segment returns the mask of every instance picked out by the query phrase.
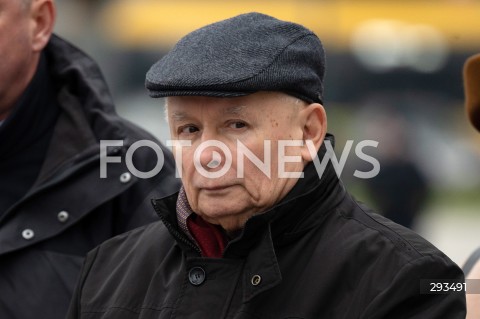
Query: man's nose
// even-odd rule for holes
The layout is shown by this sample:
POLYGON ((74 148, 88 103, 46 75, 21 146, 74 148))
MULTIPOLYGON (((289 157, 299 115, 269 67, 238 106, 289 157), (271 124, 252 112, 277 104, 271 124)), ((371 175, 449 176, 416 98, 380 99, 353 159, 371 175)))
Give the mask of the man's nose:
POLYGON ((199 146, 196 150, 196 159, 199 163, 205 170, 209 170, 214 171, 225 163, 225 157, 224 150, 221 149, 222 146, 220 141, 211 139, 203 140, 199 146))
POLYGON ((220 165, 223 161, 222 154, 216 150, 212 149, 207 156, 206 155, 204 159, 202 159, 202 165, 210 169, 215 169, 220 166, 220 165))

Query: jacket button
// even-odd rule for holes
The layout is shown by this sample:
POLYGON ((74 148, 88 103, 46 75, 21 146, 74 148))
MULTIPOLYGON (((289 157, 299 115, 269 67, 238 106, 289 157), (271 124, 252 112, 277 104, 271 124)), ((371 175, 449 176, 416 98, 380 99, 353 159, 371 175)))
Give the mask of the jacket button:
POLYGON ((69 213, 66 211, 62 211, 58 213, 57 217, 59 222, 64 223, 69 219, 69 213))
POLYGON ((206 277, 205 272, 201 267, 193 267, 189 272, 188 277, 189 275, 189 280, 192 285, 197 286, 201 285, 205 280, 206 277))
POLYGON ((253 275, 251 279, 251 283, 254 287, 255 286, 259 285, 262 279, 260 275, 255 275, 254 276, 253 275))
POLYGON ((122 174, 121 174, 120 178, 120 182, 123 183, 128 183, 131 179, 131 174, 127 172, 126 172, 122 174))
POLYGON ((29 240, 33 238, 34 236, 35 235, 33 230, 29 229, 26 229, 22 231, 22 236, 25 240, 29 240))

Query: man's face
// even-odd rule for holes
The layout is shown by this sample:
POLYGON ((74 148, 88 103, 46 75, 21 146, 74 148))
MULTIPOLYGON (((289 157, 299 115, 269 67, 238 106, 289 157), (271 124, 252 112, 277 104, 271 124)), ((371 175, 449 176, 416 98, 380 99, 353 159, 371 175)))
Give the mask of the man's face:
POLYGON ((197 97, 171 97, 166 101, 171 135, 174 140, 186 140, 191 142, 191 146, 173 147, 178 162, 181 154, 182 180, 189 203, 194 211, 210 223, 219 224, 228 231, 233 231, 241 228, 250 216, 263 212, 271 207, 286 195, 296 182, 297 178, 287 178, 279 176, 279 165, 282 172, 301 172, 306 162, 301 158, 300 147, 290 146, 281 149, 283 155, 298 156, 287 163, 279 163, 279 140, 303 140, 304 119, 302 112, 305 107, 304 103, 281 93, 260 92, 243 97, 231 98, 197 97), (242 156, 240 160, 243 164, 243 172, 237 156, 239 151, 238 141, 263 162, 267 162, 271 176, 264 172, 249 158, 242 156), (222 142, 226 147, 225 153, 217 146, 207 146, 206 141, 222 142), (231 154, 231 167, 223 174, 222 169, 229 167, 226 153, 231 154), (271 145, 264 150, 264 141, 270 141, 271 145), (196 159, 195 152, 202 144, 205 149, 200 148, 196 159), (266 153, 270 152, 271 159, 266 161, 266 153), (195 160, 200 169, 195 167, 195 160))
POLYGON ((29 9, 24 7, 22 0, 0 0, 0 73, 1 77, 0 84, 0 119, 2 119, 2 113, 4 116, 8 108, 12 107, 15 101, 26 87, 32 76, 36 67, 31 46, 31 22, 29 9))

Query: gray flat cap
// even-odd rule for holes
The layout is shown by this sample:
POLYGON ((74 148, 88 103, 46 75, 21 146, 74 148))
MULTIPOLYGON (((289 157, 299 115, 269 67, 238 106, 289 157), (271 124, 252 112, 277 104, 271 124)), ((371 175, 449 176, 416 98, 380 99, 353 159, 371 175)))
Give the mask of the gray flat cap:
POLYGON ((259 13, 248 13, 208 25, 190 33, 181 39, 169 53, 151 67, 146 76, 146 86, 151 97, 189 96, 233 97, 246 95, 259 91, 280 91, 299 98, 310 103, 315 102, 323 103, 323 80, 325 69, 325 54, 322 44, 315 34, 301 25, 284 21, 259 13))

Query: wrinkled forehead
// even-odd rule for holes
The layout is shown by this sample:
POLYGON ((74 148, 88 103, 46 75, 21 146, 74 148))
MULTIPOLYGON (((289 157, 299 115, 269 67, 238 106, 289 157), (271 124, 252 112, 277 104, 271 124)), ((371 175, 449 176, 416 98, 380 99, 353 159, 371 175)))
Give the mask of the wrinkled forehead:
POLYGON ((165 103, 166 119, 177 120, 181 120, 200 109, 208 109, 217 114, 222 115, 240 115, 248 113, 273 113, 284 112, 289 109, 296 110, 295 106, 305 106, 307 103, 295 97, 279 92, 259 92, 245 96, 230 98, 224 98, 197 96, 175 96, 166 98, 165 103))
MULTIPOLYGON (((244 115, 248 112, 248 108, 244 105, 238 105, 236 106, 220 106, 214 109, 211 113, 215 113, 216 116, 239 116, 244 115)), ((170 115, 170 119, 174 121, 182 121, 186 120, 191 117, 193 113, 191 109, 179 108, 174 107, 168 114, 170 115)), ((168 113, 168 107, 167 110, 168 113)))

